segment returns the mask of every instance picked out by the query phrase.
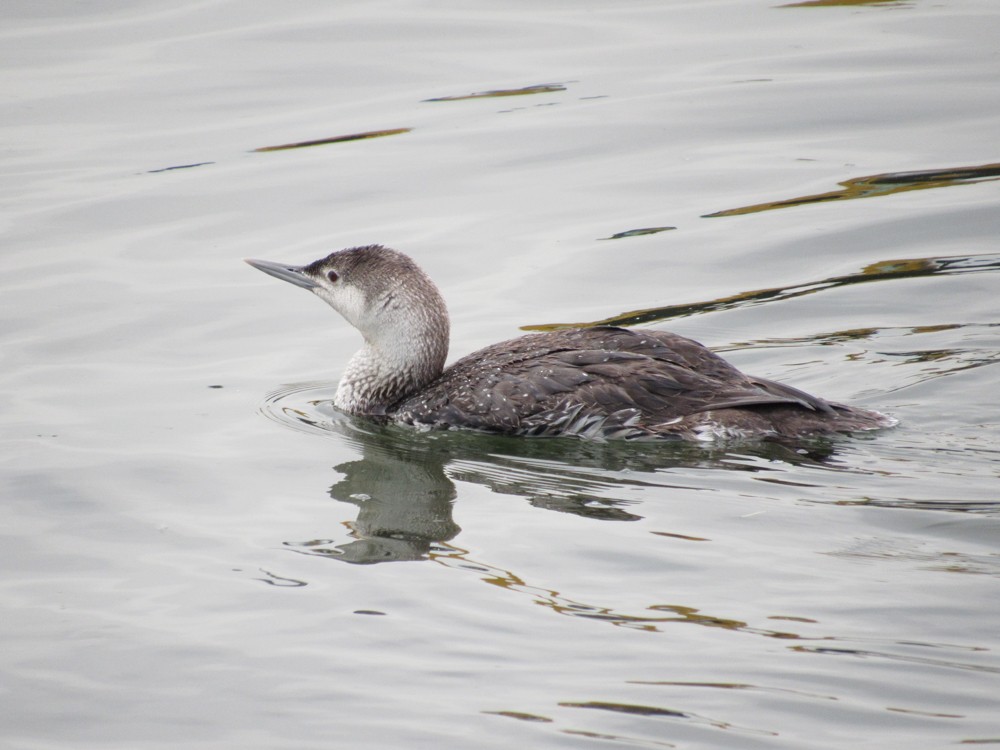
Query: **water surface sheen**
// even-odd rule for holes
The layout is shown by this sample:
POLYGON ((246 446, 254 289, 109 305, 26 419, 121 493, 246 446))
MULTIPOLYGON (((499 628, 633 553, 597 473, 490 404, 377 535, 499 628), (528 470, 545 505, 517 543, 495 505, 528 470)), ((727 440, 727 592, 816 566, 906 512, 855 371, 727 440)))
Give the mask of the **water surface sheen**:
POLYGON ((867 2, 592 2, 281 4, 183 0, 173 4, 7 4, 0 44, 8 78, 0 116, 4 272, 0 277, 0 489, 0 626, 4 713, 0 744, 13 750, 435 748, 902 748, 1000 745, 1000 369, 998 6, 992 0, 867 2), (796 444, 615 444, 408 430, 345 417, 330 407, 335 382, 360 337, 316 299, 246 268, 242 256, 304 263, 341 247, 380 242, 410 253, 440 285, 453 313, 452 359, 518 332, 583 322, 668 327, 717 348, 745 371, 899 417, 900 426, 878 434, 796 444))

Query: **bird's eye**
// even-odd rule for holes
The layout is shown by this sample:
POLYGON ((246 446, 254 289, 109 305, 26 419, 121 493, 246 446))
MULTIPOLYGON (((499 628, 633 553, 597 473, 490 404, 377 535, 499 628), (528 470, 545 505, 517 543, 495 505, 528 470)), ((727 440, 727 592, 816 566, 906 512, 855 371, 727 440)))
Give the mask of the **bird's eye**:
POLYGON ((327 272, 328 279, 332 282, 337 282, 339 278, 339 274, 336 271, 332 270, 327 272))

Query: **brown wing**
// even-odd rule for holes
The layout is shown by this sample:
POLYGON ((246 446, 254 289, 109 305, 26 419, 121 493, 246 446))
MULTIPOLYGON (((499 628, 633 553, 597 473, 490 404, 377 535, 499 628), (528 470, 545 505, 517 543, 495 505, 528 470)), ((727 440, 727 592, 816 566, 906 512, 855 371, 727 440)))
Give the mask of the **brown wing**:
POLYGON ((399 404, 397 416, 401 421, 445 426, 454 425, 491 431, 539 434, 579 434, 612 436, 651 427, 707 410, 793 403, 807 409, 829 409, 825 402, 771 381, 749 378, 697 342, 665 332, 599 327, 532 335, 496 344, 459 360, 423 391, 399 404))

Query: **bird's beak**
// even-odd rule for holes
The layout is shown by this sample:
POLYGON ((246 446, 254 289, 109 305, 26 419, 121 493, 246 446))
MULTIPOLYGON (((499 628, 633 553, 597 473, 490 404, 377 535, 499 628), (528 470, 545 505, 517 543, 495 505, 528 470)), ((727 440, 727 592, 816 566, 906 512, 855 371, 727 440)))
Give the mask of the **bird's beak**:
POLYGON ((252 259, 246 258, 245 262, 258 270, 282 280, 306 289, 313 289, 319 285, 310 277, 306 274, 303 267, 263 260, 252 259))

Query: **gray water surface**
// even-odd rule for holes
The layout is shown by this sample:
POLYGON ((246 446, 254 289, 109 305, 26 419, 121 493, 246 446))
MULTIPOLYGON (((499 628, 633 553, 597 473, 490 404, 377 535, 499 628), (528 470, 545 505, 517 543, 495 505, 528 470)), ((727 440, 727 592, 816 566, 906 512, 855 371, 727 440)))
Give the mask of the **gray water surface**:
POLYGON ((0 565, 1 745, 18 750, 204 748, 901 748, 1000 745, 1000 303, 1000 55, 1000 9, 990 0, 859 3, 678 2, 268 3, 192 0, 171 5, 6 3, 0 48, 5 73, 0 106, 3 272, 0 276, 0 565), (410 253, 440 285, 453 315, 452 359, 526 329, 603 321, 666 327, 714 346, 743 369, 823 396, 894 414, 901 425, 884 433, 799 445, 624 445, 417 432, 344 418, 328 406, 335 383, 360 336, 316 299, 245 267, 242 256, 303 263, 342 247, 376 241, 410 253))

